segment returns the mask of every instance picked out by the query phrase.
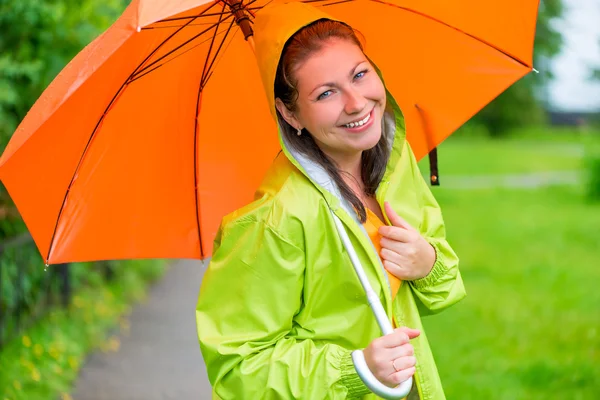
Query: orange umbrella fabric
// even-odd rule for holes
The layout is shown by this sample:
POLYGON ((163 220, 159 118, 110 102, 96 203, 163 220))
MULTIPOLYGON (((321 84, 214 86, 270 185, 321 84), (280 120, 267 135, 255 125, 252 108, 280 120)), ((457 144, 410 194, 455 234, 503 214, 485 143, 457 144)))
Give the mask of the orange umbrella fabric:
MULTIPOLYGON (((205 258, 211 255, 212 242, 222 217, 253 200, 254 191, 279 149, 276 126, 270 114, 253 52, 236 22, 250 21, 270 2, 263 0, 239 1, 174 0, 164 1, 134 0, 118 20, 71 61, 40 97, 18 128, 0 159, 0 177, 18 208, 47 264, 108 259, 155 258, 205 258)), ((372 0, 310 0, 311 4, 357 28, 366 38, 366 52, 383 72, 386 84, 405 114, 408 139, 420 159, 500 93, 531 70, 538 0, 508 0, 489 2, 478 0, 437 1, 407 0, 380 1, 372 0)))

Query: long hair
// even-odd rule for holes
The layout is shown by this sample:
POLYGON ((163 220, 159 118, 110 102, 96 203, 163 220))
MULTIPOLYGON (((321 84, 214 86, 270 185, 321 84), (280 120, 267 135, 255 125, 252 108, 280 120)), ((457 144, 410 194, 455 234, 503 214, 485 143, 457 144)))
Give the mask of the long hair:
MULTIPOLYGON (((297 81, 294 75, 295 68, 302 63, 312 54, 320 50, 327 40, 334 38, 348 41, 356 45, 363 51, 363 47, 354 30, 349 26, 343 23, 326 19, 321 19, 310 24, 298 31, 289 39, 284 47, 277 69, 275 81, 275 97, 280 99, 289 111, 295 111, 298 96, 297 81)), ((311 135, 305 134, 298 137, 296 129, 289 125, 277 110, 277 116, 285 139, 293 148, 324 168, 337 185, 343 198, 351 204, 355 210, 359 219, 363 224, 366 220, 366 211, 363 203, 342 178, 336 163, 321 150, 311 135)), ((380 139, 374 148, 363 151, 361 163, 361 175, 364 185, 364 191, 367 196, 373 196, 384 174, 389 156, 389 149, 383 132, 380 139)))

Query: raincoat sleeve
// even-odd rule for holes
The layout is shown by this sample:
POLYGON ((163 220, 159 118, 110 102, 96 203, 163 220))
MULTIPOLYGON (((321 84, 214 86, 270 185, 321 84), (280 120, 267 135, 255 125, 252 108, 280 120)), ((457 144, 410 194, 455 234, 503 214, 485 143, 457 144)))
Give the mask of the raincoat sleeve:
POLYGON ((416 298, 421 315, 427 315, 439 312, 451 306, 464 298, 466 294, 459 268, 459 258, 446 239, 445 225, 440 207, 419 169, 414 155, 409 147, 415 184, 420 193, 422 216, 420 231, 424 238, 434 247, 436 254, 436 260, 432 269, 426 277, 409 282, 412 288, 416 298))
POLYGON ((291 333, 295 327, 294 316, 301 310, 305 263, 303 246, 285 238, 264 222, 248 220, 235 222, 223 228, 215 243, 216 250, 203 280, 196 311, 198 335, 210 382, 216 395, 222 399, 334 399, 359 398, 369 392, 356 373, 351 358, 351 350, 334 344, 296 338, 291 333))

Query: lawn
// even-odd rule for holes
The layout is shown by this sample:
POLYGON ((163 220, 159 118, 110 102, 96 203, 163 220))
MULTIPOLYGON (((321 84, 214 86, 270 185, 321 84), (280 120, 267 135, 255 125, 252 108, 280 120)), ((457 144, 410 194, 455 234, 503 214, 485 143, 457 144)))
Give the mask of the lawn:
MULTIPOLYGON (((424 320, 438 364, 448 399, 596 399, 600 394, 600 217, 600 204, 587 203, 581 186, 558 186, 534 189, 499 189, 457 190, 442 186, 433 190, 443 209, 450 241, 461 258, 461 269, 468 295, 465 300, 441 314, 424 320)), ((536 171, 561 170, 568 167, 581 168, 576 157, 565 157, 555 163, 541 163, 556 145, 560 147, 574 142, 567 140, 541 140, 533 145, 525 138, 497 142, 478 139, 469 143, 461 138, 447 145, 448 169, 456 173, 465 173, 474 159, 462 159, 470 150, 483 149, 491 158, 474 158, 485 166, 482 173, 525 172, 531 167, 536 171), (509 159, 501 156, 500 148, 511 154, 523 154, 525 160, 537 160, 533 167, 523 163, 518 167, 509 159)))
MULTIPOLYGON (((507 138, 492 140, 486 137, 456 135, 449 138, 438 147, 438 159, 441 180, 447 175, 514 174, 553 171, 570 171, 580 169, 582 165, 587 139, 574 132, 555 131, 538 132, 530 130, 515 132, 507 138)), ((426 157, 418 163, 424 172, 428 172, 428 158, 426 157)))

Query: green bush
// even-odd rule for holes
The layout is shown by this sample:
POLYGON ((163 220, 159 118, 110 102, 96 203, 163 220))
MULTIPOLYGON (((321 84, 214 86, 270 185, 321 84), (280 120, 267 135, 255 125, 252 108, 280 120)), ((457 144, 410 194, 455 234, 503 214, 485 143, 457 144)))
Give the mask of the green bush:
POLYGON ((600 137, 594 137, 586 147, 586 156, 585 160, 587 180, 586 185, 588 198, 594 202, 600 202, 600 137))

